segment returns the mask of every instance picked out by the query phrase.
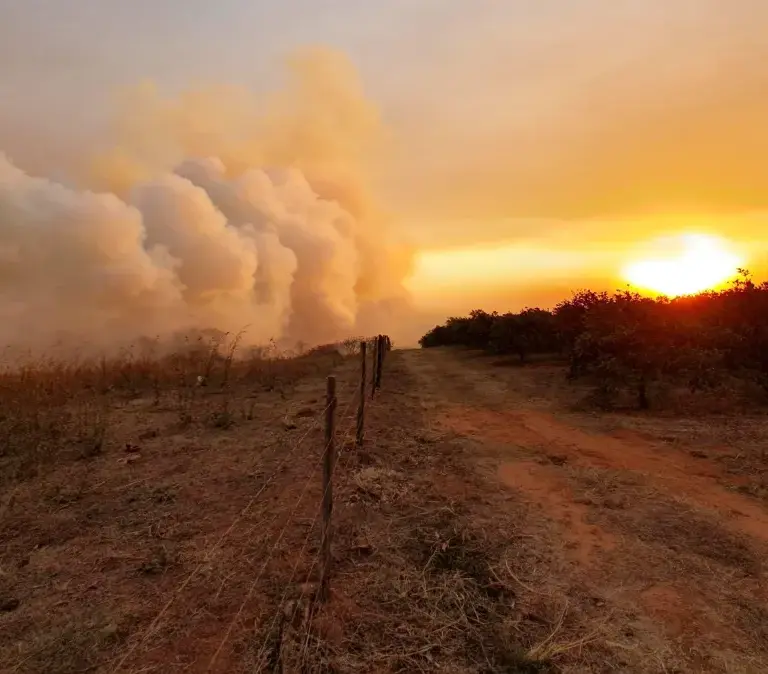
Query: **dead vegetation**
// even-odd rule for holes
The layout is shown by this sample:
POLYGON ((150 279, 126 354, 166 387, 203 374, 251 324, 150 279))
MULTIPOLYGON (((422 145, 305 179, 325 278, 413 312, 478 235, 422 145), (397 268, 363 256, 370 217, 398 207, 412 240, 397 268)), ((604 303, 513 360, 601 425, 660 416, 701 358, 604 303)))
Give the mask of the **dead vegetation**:
MULTIPOLYGON (((40 672, 109 671, 122 647, 144 628, 159 609, 158 602, 193 568, 223 552, 214 544, 238 518, 254 532, 256 526, 245 509, 259 491, 279 497, 284 472, 297 468, 285 463, 292 448, 301 467, 316 436, 324 376, 343 365, 343 356, 333 349, 281 355, 274 348, 237 352, 238 340, 198 338, 161 355, 145 346, 110 359, 28 362, 0 373, 0 586, 0 671, 40 672), (296 449, 301 436, 308 442, 296 449)), ((275 510, 254 502, 251 517, 275 510)))
POLYGON ((277 601, 257 625, 253 639, 261 648, 247 642, 239 647, 250 654, 253 671, 324 672, 383 671, 392 672, 558 672, 556 662, 572 651, 586 647, 593 637, 585 638, 558 597, 535 597, 530 604, 520 586, 545 556, 516 525, 512 511, 487 519, 489 501, 481 476, 468 472, 462 447, 412 432, 422 424, 421 413, 410 398, 413 383, 395 355, 389 365, 389 384, 371 410, 372 442, 364 451, 348 453, 342 460, 336 497, 333 600, 327 605, 314 604, 306 594, 307 584, 298 587, 289 606, 277 601))
POLYGON ((580 390, 564 386, 551 363, 532 368, 499 368, 489 359, 465 352, 434 351, 415 354, 409 359, 424 396, 433 401, 430 415, 445 434, 476 455, 476 468, 486 473, 489 486, 497 479, 509 488, 509 503, 497 503, 492 510, 507 513, 514 504, 527 504, 514 518, 523 533, 532 537, 519 566, 513 562, 509 570, 517 579, 519 607, 536 596, 544 597, 548 606, 568 606, 563 624, 573 627, 575 639, 590 642, 552 658, 557 671, 715 672, 748 674, 765 671, 768 661, 760 626, 767 600, 763 559, 768 551, 768 513, 757 495, 732 483, 760 479, 761 471, 750 472, 759 464, 760 436, 768 427, 765 417, 737 414, 715 418, 632 412, 597 413, 572 405, 580 390))
POLYGON ((148 409, 166 418, 172 415, 180 428, 194 425, 225 429, 242 420, 252 420, 257 406, 273 395, 282 402, 288 399, 299 380, 325 373, 343 357, 336 351, 310 351, 301 355, 279 353, 274 346, 238 351, 240 336, 215 335, 187 339, 175 352, 154 342, 145 343, 110 358, 57 360, 36 360, 8 366, 0 374, 0 433, 4 439, 0 457, 0 476, 9 483, 31 478, 47 465, 99 456, 115 439, 111 438, 112 422, 121 423, 116 417, 133 409, 144 411, 148 409))
MULTIPOLYGON (((681 458, 666 475, 642 470, 648 451, 634 434, 619 440, 616 417, 581 416, 582 430, 554 421, 538 426, 553 400, 545 370, 504 369, 407 352, 393 352, 387 359, 384 387, 368 407, 365 448, 353 446, 359 362, 352 344, 279 359, 265 352, 227 360, 227 351, 190 350, 162 357, 151 367, 135 355, 103 363, 62 366, 53 375, 40 366, 15 379, 6 372, 2 394, 20 406, 2 422, 27 434, 4 454, 0 519, 0 672, 431 672, 493 674, 516 672, 759 672, 768 659, 764 644, 763 544, 703 498, 716 479, 705 470, 672 494, 665 488, 699 461, 670 441, 663 445, 681 458), (339 391, 331 601, 317 602, 324 377, 335 373, 339 391), (83 452, 82 438, 93 438, 105 418, 100 451, 83 452), (104 417, 77 415, 82 408, 104 410, 104 417), (594 446, 588 433, 610 425, 594 446), (625 460, 605 465, 613 450, 625 460), (23 415, 22 400, 38 402, 23 415)), ((725 508, 747 510, 750 496, 734 489, 725 508)), ((572 423, 575 413, 564 405, 562 414, 572 423)))
POLYGON ((26 434, 4 457, 0 567, 0 670, 23 672, 281 671, 310 672, 382 671, 547 672, 591 642, 560 597, 529 596, 525 589, 547 555, 515 522, 515 511, 489 520, 483 479, 468 471, 464 450, 426 428, 413 396, 414 384, 396 353, 389 358, 386 386, 369 407, 367 446, 358 451, 353 444, 358 361, 329 348, 290 359, 228 359, 198 350, 166 357, 153 366, 135 358, 57 368, 54 374, 40 367, 4 377, 6 395, 25 383, 15 409, 35 401, 19 428, 26 434), (338 460, 334 520, 334 572, 331 601, 323 606, 316 601, 324 375, 333 371, 339 380, 338 460), (84 454, 74 440, 97 426, 74 413, 96 398, 108 419, 99 451, 84 454), (84 424, 44 434, 68 415, 84 424))

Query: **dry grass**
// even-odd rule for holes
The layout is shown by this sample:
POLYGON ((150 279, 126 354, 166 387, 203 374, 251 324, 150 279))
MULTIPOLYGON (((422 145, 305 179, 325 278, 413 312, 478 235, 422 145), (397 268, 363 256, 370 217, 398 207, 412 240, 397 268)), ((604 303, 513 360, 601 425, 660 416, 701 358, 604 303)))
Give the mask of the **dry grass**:
POLYGON ((560 597, 522 601, 521 584, 536 582, 531 575, 546 555, 515 525, 514 514, 489 520, 481 477, 468 474, 462 448, 440 440, 427 428, 412 398, 414 384, 395 353, 388 360, 387 384, 369 407, 366 449, 356 451, 353 442, 358 362, 328 348, 296 358, 271 360, 262 355, 237 361, 196 349, 151 362, 128 357, 94 364, 28 368, 21 374, 6 373, 4 391, 15 404, 15 451, 4 454, 4 487, 0 515, 0 623, 0 670, 25 672, 305 671, 554 672, 555 662, 589 646, 592 636, 581 634, 560 597), (320 480, 324 376, 333 371, 340 382, 332 602, 317 604, 320 480), (104 427, 99 451, 83 451, 83 440, 104 427), (105 411, 103 417, 78 417, 87 406, 105 411), (206 386, 196 385, 202 369, 206 386))
POLYGON ((0 373, 0 429, 4 442, 0 456, 0 474, 7 485, 34 477, 48 465, 59 465, 63 461, 92 458, 102 453, 110 442, 111 421, 115 414, 142 406, 157 412, 173 414, 180 426, 204 424, 225 429, 240 419, 252 418, 258 402, 258 393, 272 394, 285 401, 301 379, 321 374, 343 357, 336 351, 312 352, 299 356, 278 354, 273 347, 238 351, 239 336, 215 338, 188 340, 176 351, 159 355, 159 345, 151 343, 111 358, 72 360, 39 360, 8 367, 0 373))
POLYGON ((501 542, 519 538, 503 553, 508 564, 491 566, 515 591, 515 610, 509 612, 519 627, 507 640, 521 645, 529 657, 547 658, 557 672, 715 672, 749 674, 766 670, 768 660, 761 620, 766 607, 764 558, 768 550, 768 512, 748 490, 728 488, 730 479, 748 479, 753 461, 744 461, 745 455, 758 456, 757 430, 768 428, 767 418, 740 412, 718 418, 630 412, 601 413, 573 406, 580 392, 564 385, 557 367, 547 363, 529 367, 501 367, 469 353, 432 350, 409 357, 428 415, 454 447, 449 456, 465 456, 464 474, 485 474, 483 497, 467 477, 456 478, 472 529, 501 542), (718 427, 739 441, 735 447, 722 447, 718 427), (500 498, 492 486, 500 481, 507 485, 506 498, 500 498), (554 636, 532 629, 540 617, 554 636), (732 473, 740 453, 739 475, 732 473))
POLYGON ((765 607, 758 592, 763 550, 710 513, 669 497, 638 473, 579 463, 575 451, 537 440, 514 422, 524 400, 534 411, 556 405, 584 427, 604 426, 615 417, 575 414, 551 392, 547 365, 528 370, 477 365, 477 375, 447 368, 417 374, 412 354, 394 352, 387 357, 384 387, 369 405, 364 449, 353 446, 359 365, 353 343, 280 359, 269 350, 231 358, 228 342, 214 349, 197 345, 159 357, 126 354, 111 361, 37 365, 2 377, 3 429, 10 441, 3 455, 0 506, 0 672, 432 672, 490 674, 517 672, 757 672, 765 661, 765 607), (317 602, 325 375, 335 373, 339 389, 331 602, 317 602), (497 415, 523 465, 538 467, 516 490, 502 485, 497 473, 501 441, 485 426, 497 415), (477 435, 449 432, 434 421, 441 405, 468 415, 481 412, 477 435), (590 556, 582 558, 572 532, 594 537, 590 556), (687 623, 706 637, 691 641, 687 623), (512 395, 502 377, 516 378, 512 395))
MULTIPOLYGON (((326 608, 306 604, 283 623, 284 629, 270 632, 272 660, 254 661, 255 671, 267 671, 279 661, 289 672, 476 672, 491 673, 559 671, 573 663, 585 664, 597 660, 613 662, 617 668, 627 663, 603 647, 604 621, 585 616, 581 602, 571 603, 568 591, 551 586, 558 569, 549 534, 533 526, 523 504, 510 504, 506 493, 492 486, 475 468, 466 447, 425 429, 414 382, 396 355, 389 364, 389 385, 371 411, 372 443, 363 451, 348 454, 337 491, 334 598, 326 608)), ((265 629, 256 627, 260 640, 265 629)))
MULTIPOLYGON (((234 582, 244 569, 226 570, 224 556, 254 555, 247 543, 272 534, 257 527, 265 513, 278 519, 293 492, 286 480, 301 479, 318 445, 325 375, 344 367, 344 357, 335 349, 318 349, 299 356, 276 354, 273 349, 237 353, 237 339, 191 341, 172 353, 126 352, 112 359, 28 363, 0 374, 0 431, 4 440, 0 453, 0 622, 0 671, 59 672, 107 670, 158 614, 162 603, 180 589, 198 593, 207 582, 225 583, 234 582), (266 500, 278 498, 274 506, 254 498, 260 491, 266 500), (198 577, 183 585, 195 568, 198 577)), ((173 614, 169 624, 156 626, 166 635, 175 633, 173 614)), ((191 609, 191 621, 200 619, 199 607, 191 609)))

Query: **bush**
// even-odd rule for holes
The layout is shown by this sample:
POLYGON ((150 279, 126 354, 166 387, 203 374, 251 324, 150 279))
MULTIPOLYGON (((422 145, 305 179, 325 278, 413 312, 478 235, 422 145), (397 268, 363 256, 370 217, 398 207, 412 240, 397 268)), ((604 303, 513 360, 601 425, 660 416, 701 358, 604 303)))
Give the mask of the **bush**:
POLYGON ((714 385, 726 375, 756 382, 768 394, 768 282, 755 283, 747 271, 740 270, 740 277, 726 289, 671 299, 665 297, 651 298, 629 291, 610 293, 584 290, 561 302, 552 310, 533 308, 501 314, 475 310, 466 317, 452 317, 423 336, 420 343, 423 348, 460 345, 502 355, 516 355, 522 364, 532 354, 560 354, 568 358, 568 378, 591 377, 604 395, 624 389, 632 389, 639 409, 651 406, 649 388, 656 382, 683 384, 695 390, 714 385))

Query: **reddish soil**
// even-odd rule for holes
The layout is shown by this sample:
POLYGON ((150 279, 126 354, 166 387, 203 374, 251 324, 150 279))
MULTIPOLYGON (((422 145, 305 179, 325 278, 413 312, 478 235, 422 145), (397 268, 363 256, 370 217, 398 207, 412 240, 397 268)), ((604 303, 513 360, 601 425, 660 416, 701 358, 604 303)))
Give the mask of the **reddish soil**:
POLYGON ((554 415, 535 411, 520 411, 500 412, 449 404, 440 421, 448 428, 458 433, 470 433, 496 443, 504 443, 531 450, 577 466, 634 472, 649 483, 692 505, 717 510, 722 516, 725 525, 768 542, 768 513, 762 505, 747 497, 727 490, 718 484, 717 478, 722 475, 721 468, 712 462, 693 458, 689 452, 672 450, 661 443, 653 443, 639 434, 628 431, 609 435, 592 433, 561 422, 554 415))
POLYGON ((552 471, 535 462, 522 461, 513 463, 503 463, 500 467, 499 472, 502 482, 508 486, 522 491, 543 508, 546 516, 552 519, 559 525, 560 534, 567 543, 569 554, 581 564, 588 565, 597 553, 609 551, 616 547, 615 537, 599 527, 587 522, 588 510, 586 506, 575 501, 569 485, 552 471))
MULTIPOLYGON (((466 443, 481 470, 491 479, 486 466, 495 465, 499 481, 531 507, 529 521, 542 517, 541 527, 549 531, 555 551, 564 561, 546 591, 555 597, 570 581, 600 589, 600 603, 620 634, 631 634, 636 643, 642 643, 654 665, 648 671, 758 672, 767 669, 766 646, 758 640, 767 632, 758 623, 768 616, 767 585, 762 562, 768 550, 768 509, 763 501, 728 488, 742 477, 718 461, 712 443, 699 444, 701 433, 691 442, 665 443, 665 423, 674 428, 676 419, 655 419, 656 434, 631 428, 616 428, 617 414, 610 419, 613 427, 600 431, 594 414, 574 413, 574 405, 564 405, 562 398, 551 396, 552 380, 540 374, 543 368, 495 368, 485 360, 443 350, 414 353, 409 358, 428 404, 433 426, 448 436, 466 443)), ((628 417, 627 424, 639 423, 635 417, 628 417)), ((728 423, 738 427, 737 417, 728 423)))
POLYGON ((383 388, 367 406, 365 447, 354 447, 358 361, 333 359, 280 387, 245 380, 223 394, 211 391, 184 398, 171 391, 158 402, 151 395, 113 402, 106 444, 97 455, 51 461, 38 471, 7 482, 0 498, 0 671, 27 673, 281 672, 500 674, 510 672, 627 673, 702 672, 749 674, 768 671, 768 589, 764 565, 768 549, 768 510, 760 488, 762 439, 768 436, 767 420, 734 416, 717 422, 665 416, 577 412, 561 370, 549 366, 502 368, 484 359, 441 349, 391 352, 385 364, 383 388), (332 595, 328 605, 318 604, 320 462, 325 375, 332 370, 339 380, 338 456, 334 486, 332 595))

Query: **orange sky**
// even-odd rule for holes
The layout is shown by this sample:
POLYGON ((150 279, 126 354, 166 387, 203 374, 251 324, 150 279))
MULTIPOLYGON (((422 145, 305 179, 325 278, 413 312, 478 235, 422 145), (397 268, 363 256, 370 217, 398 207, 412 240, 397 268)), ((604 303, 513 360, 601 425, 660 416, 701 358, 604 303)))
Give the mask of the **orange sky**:
POLYGON ((698 215, 660 216, 572 221, 561 229, 549 223, 529 223, 531 235, 470 246, 423 248, 417 256, 415 271, 408 285, 421 307, 455 313, 481 307, 501 311, 528 305, 552 306, 575 290, 586 288, 613 290, 629 286, 648 294, 688 292, 711 287, 722 287, 723 276, 732 277, 737 267, 746 267, 759 277, 765 277, 768 270, 768 213, 747 215, 702 216, 698 215), (709 252, 685 265, 685 242, 692 235, 701 235, 711 242, 716 258, 709 252), (639 275, 631 272, 639 267, 639 275))
MULTIPOLYGON (((37 3, 20 4, 0 27, 4 68, 0 76, 0 95, 9 102, 0 112, 0 145, 22 168, 64 176, 63 166, 105 128, 107 104, 116 89, 150 77, 161 90, 177 91, 201 81, 260 90, 272 83, 278 57, 301 44, 326 43, 349 56, 386 129, 370 162, 383 205, 418 252, 409 286, 419 306, 439 312, 473 307, 514 308, 529 303, 549 304, 580 286, 623 286, 622 268, 648 254, 646 244, 661 236, 692 232, 723 236, 756 274, 768 270, 768 65, 768 4, 763 0, 629 0, 619 3, 604 0, 515 2, 405 1, 371 5, 344 0, 327 7, 296 0, 281 4, 224 0, 214 16, 186 11, 179 0, 162 0, 152 13, 116 16, 108 4, 71 0, 79 21, 64 21, 64 3, 50 3, 43 21, 37 3)), ((320 98, 339 92, 316 91, 320 98)))

